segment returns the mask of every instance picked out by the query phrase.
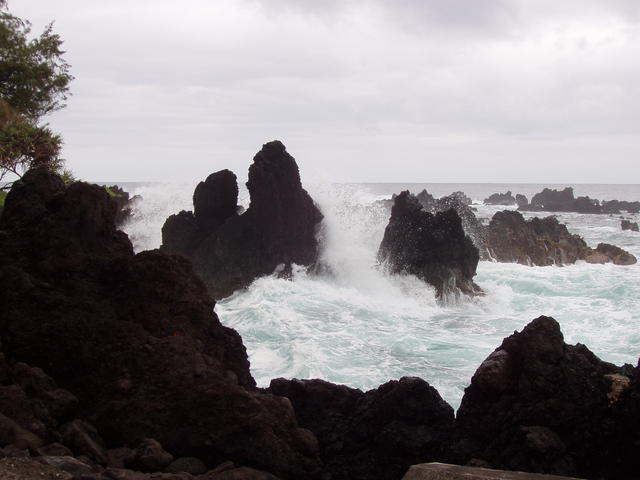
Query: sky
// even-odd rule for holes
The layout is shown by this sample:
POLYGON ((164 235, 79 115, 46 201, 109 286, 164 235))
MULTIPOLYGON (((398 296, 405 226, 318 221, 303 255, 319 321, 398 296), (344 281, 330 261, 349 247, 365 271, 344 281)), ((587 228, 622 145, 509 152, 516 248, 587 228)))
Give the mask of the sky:
POLYGON ((345 182, 640 183, 640 2, 636 0, 186 0, 180 2, 160 0, 9 0, 9 11, 32 22, 36 32, 53 20, 75 77, 67 107, 46 119, 65 139, 64 158, 78 177, 93 181, 193 181, 227 167, 243 178, 255 154, 267 140, 280 139, 298 162, 303 179, 345 182))

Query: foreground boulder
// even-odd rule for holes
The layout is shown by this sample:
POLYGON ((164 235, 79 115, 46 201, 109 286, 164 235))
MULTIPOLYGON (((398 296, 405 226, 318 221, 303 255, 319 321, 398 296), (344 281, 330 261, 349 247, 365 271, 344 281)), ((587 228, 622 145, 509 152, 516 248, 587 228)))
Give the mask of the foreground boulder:
POLYGON ((560 223, 555 217, 535 218, 526 221, 520 212, 505 210, 494 215, 486 231, 486 243, 483 249, 483 258, 490 259, 500 262, 511 262, 539 266, 572 264, 579 260, 583 260, 589 263, 605 263, 609 262, 626 265, 635 263, 635 257, 627 252, 617 247, 606 244, 600 244, 595 250, 589 247, 580 236, 569 233, 565 225, 560 223))
POLYGON ((482 202, 486 205, 505 205, 507 206, 516 204, 516 198, 513 197, 511 191, 508 191, 504 194, 500 193, 495 193, 491 195, 482 202))
POLYGON ((286 152, 285 146, 278 140, 264 145, 261 151, 257 153, 249 170, 247 186, 251 199, 250 207, 241 215, 237 214, 237 202, 238 190, 235 175, 227 170, 214 173, 198 186, 194 194, 194 212, 183 212, 168 218, 163 228, 163 251, 182 254, 191 260, 195 271, 204 281, 214 298, 223 298, 238 289, 249 285, 256 277, 272 274, 277 268, 283 273, 290 271, 292 264, 309 266, 317 260, 319 246, 316 237, 322 215, 307 192, 302 188, 298 168, 294 158, 286 152))
MULTIPOLYGON (((213 301, 185 258, 152 251, 134 255, 129 239, 115 227, 116 207, 102 187, 79 183, 66 188, 57 176, 45 170, 31 170, 10 190, 0 222, 0 283, 9 287, 0 289, 1 316, 0 325, 2 348, 8 362, 22 362, 42 368, 58 385, 78 398, 74 413, 97 428, 107 448, 138 445, 145 438, 156 439, 173 457, 197 457, 211 467, 228 460, 288 478, 313 478, 319 469, 316 441, 310 432, 299 428, 289 403, 277 397, 256 392, 244 346, 237 332, 221 325, 213 310, 213 301)), ((88 429, 84 438, 92 438, 88 429)))
POLYGON ((287 397, 291 402, 302 425, 315 433, 319 441, 322 459, 333 480, 397 480, 405 473, 410 465, 424 461, 442 460, 446 458, 453 427, 453 410, 427 382, 418 378, 405 377, 397 381, 391 381, 365 393, 359 390, 319 380, 272 380, 269 391, 275 394, 287 397))
POLYGON ((378 252, 378 259, 393 273, 406 272, 417 276, 436 288, 438 297, 460 292, 470 295, 480 294, 480 289, 473 281, 479 259, 479 254, 471 239, 465 235, 459 215, 452 209, 434 214, 425 211, 416 197, 405 191, 395 198, 390 219, 378 252))
POLYGON ((626 412, 637 416, 627 419, 634 426, 638 425, 638 404, 632 405, 629 395, 636 392, 629 388, 630 378, 637 379, 637 370, 630 366, 621 368, 600 360, 583 345, 567 345, 556 321, 549 317, 539 317, 518 333, 511 334, 478 368, 465 392, 457 417, 456 432, 458 439, 459 464, 472 461, 496 468, 592 478, 634 478, 612 473, 624 471, 637 464, 638 432, 632 433, 620 416, 621 424, 613 421, 615 416, 626 412), (624 437, 624 448, 611 440, 624 437))

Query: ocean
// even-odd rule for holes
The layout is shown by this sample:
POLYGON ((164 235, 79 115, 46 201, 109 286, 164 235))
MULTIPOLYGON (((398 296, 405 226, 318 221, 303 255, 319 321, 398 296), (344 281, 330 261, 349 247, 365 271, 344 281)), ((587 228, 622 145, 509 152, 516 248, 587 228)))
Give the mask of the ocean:
MULTIPOLYGON (((501 340, 540 315, 553 316, 560 324, 567 343, 583 343, 601 359, 618 364, 639 362, 640 348, 640 264, 626 266, 578 264, 562 267, 537 267, 480 261, 475 279, 486 295, 446 304, 436 302, 434 290, 413 276, 388 276, 376 266, 376 253, 388 220, 388 211, 373 202, 407 189, 417 194, 424 188, 437 197, 461 190, 473 199, 477 217, 489 219, 498 210, 515 207, 484 206, 482 200, 493 193, 510 191, 529 197, 546 187, 563 188, 568 185, 500 184, 420 184, 379 183, 375 184, 304 184, 324 214, 321 259, 331 267, 332 277, 310 275, 298 268, 291 281, 268 276, 257 280, 248 288, 218 302, 215 309, 222 323, 239 331, 248 350, 252 374, 260 386, 267 386, 272 378, 318 378, 366 390, 402 376, 419 376, 438 389, 443 398, 456 409, 474 372, 485 357, 501 344, 501 340)), ((136 206, 132 220, 124 226, 137 251, 156 248, 161 244, 161 227, 167 217, 183 209, 190 210, 194 184, 121 184, 132 193, 144 197, 136 206)), ((640 233, 620 230, 620 216, 562 213, 557 215, 570 231, 583 237, 590 247, 604 241, 621 247, 640 258, 640 233)), ((602 200, 640 200, 640 185, 573 185, 575 196, 585 195, 602 200)), ((248 207, 248 192, 241 190, 240 203, 248 207)), ((638 222, 640 216, 623 213, 622 217, 638 222)), ((548 215, 528 212, 525 217, 548 215)))

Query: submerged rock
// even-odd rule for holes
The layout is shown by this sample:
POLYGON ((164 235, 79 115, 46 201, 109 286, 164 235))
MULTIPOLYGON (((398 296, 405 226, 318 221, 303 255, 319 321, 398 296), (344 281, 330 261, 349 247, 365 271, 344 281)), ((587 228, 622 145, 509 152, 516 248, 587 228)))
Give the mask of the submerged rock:
POLYGON ((473 295, 480 293, 480 289, 473 281, 479 257, 478 251, 469 237, 465 235, 459 215, 452 209, 434 214, 425 211, 416 197, 405 191, 395 198, 390 219, 378 252, 378 259, 393 273, 406 272, 417 276, 436 288, 437 295, 441 297, 458 292, 473 295))
POLYGON ((505 193, 495 193, 491 195, 482 202, 486 205, 512 205, 516 204, 516 200, 513 196, 510 190, 505 193))
MULTIPOLYGON (((0 219, 0 282, 11 287, 0 289, 2 348, 8 361, 25 363, 40 367, 77 398, 76 414, 96 427, 106 446, 134 446, 144 438, 155 438, 174 457, 190 456, 202 459, 210 467, 227 460, 268 471, 284 478, 314 478, 319 470, 317 451, 308 431, 300 429, 291 406, 282 399, 256 391, 244 347, 238 333, 221 325, 213 310, 214 303, 186 260, 156 251, 134 254, 127 236, 115 228, 116 207, 102 187, 79 183, 66 188, 58 177, 45 170, 32 170, 16 183, 7 198, 5 211, 0 219)), ((87 453, 99 455, 100 449, 91 447, 91 433, 86 434, 87 453)), ((68 408, 55 407, 61 416, 68 408)))
POLYGON ((257 153, 249 170, 248 188, 251 199, 250 206, 242 215, 238 215, 236 206, 238 192, 235 175, 227 170, 214 173, 197 186, 194 196, 195 213, 185 212, 169 217, 163 228, 163 251, 184 255, 192 261, 195 272, 203 279, 209 290, 215 298, 223 298, 238 289, 249 285, 255 278, 273 273, 279 267, 284 273, 289 272, 293 264, 309 266, 317 259, 319 246, 316 237, 322 215, 307 192, 302 188, 297 164, 281 142, 275 141, 264 145, 261 151, 257 153))
POLYGON ((294 380, 276 379, 271 382, 269 392, 287 397, 291 402, 302 426, 311 430, 318 438, 322 459, 333 480, 369 479, 392 480, 401 478, 410 465, 423 461, 442 461, 446 456, 452 432, 454 418, 453 410, 427 382, 418 378, 404 377, 397 381, 391 381, 365 393, 359 390, 319 380, 294 380))

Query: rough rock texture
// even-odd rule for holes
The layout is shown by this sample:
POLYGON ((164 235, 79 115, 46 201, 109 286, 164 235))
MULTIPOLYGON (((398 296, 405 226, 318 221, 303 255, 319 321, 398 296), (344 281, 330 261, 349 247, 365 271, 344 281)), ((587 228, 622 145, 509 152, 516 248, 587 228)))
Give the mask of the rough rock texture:
MULTIPOLYGON (((464 231, 469 236, 476 246, 480 247, 484 241, 484 228, 482 224, 475 215, 475 210, 471 205, 473 201, 462 192, 458 191, 438 199, 432 196, 424 189, 415 196, 425 210, 433 214, 451 209, 454 209, 460 217, 464 231)), ((390 208, 394 205, 391 203, 390 208)))
POLYGON ((630 213, 636 213, 640 212, 640 201, 633 202, 614 200, 601 202, 596 199, 592 199, 587 196, 579 197, 575 198, 572 187, 566 187, 565 189, 559 190, 544 188, 543 191, 533 196, 530 204, 523 203, 523 204, 518 203, 520 210, 537 211, 566 212, 570 212, 600 214, 619 214, 621 210, 625 210, 630 213))
POLYGON ((516 204, 516 200, 513 196, 510 190, 505 193, 495 193, 491 195, 482 202, 486 205, 512 205, 516 204))
POLYGON ((472 281, 479 259, 479 252, 469 237, 465 235, 459 215, 452 209, 434 214, 425 211, 415 196, 411 195, 407 190, 396 197, 378 254, 378 258, 393 273, 406 272, 417 276, 435 287, 438 297, 459 292, 472 295, 480 293, 480 288, 472 281))
POLYGON ((111 185, 113 186, 106 187, 111 199, 117 205, 117 211, 115 221, 117 227, 120 227, 133 216, 133 212, 132 207, 134 202, 142 200, 142 198, 138 195, 131 197, 129 192, 126 191, 121 187, 117 185, 111 185))
POLYGON ((516 194, 515 199, 516 203, 518 206, 519 207, 523 207, 528 205, 528 200, 526 196, 521 194, 516 194))
POLYGON ((483 258, 495 260, 501 262, 512 262, 528 265, 544 266, 549 265, 563 265, 572 264, 579 260, 584 260, 590 263, 600 263, 613 262, 617 264, 628 264, 635 263, 635 257, 627 252, 617 247, 601 244, 594 250, 587 246, 583 239, 577 235, 569 233, 565 225, 560 223, 555 217, 535 218, 526 221, 520 212, 506 210, 495 214, 488 227, 486 235, 486 243, 482 251, 483 258))
POLYGON ((318 253, 318 243, 316 235, 322 215, 307 192, 302 188, 298 168, 294 158, 286 152, 285 146, 278 140, 264 145, 261 151, 257 153, 249 170, 247 186, 251 199, 250 207, 241 215, 236 215, 236 207, 238 191, 234 174, 226 170, 215 173, 197 187, 194 196, 195 213, 183 212, 168 219, 163 228, 163 250, 184 255, 191 259, 195 272, 204 280, 214 298, 223 298, 238 289, 249 285, 255 278, 273 273, 280 265, 284 273, 290 271, 292 264, 310 265, 316 260, 318 253))
MULTIPOLYGON (((627 439, 624 448, 632 447, 628 440, 638 439, 638 433, 632 434, 628 430, 620 431, 612 424, 612 375, 624 376, 635 369, 623 369, 600 360, 583 345, 578 344, 574 346, 565 344, 558 323, 552 318, 543 316, 534 320, 519 333, 514 333, 479 366, 465 392, 457 417, 457 426, 459 462, 463 464, 472 459, 483 460, 495 468, 593 478, 611 468, 607 456, 620 449, 617 444, 606 445, 607 436, 618 434, 627 439)), ((630 458, 621 459, 625 454, 616 453, 621 465, 630 458)), ((631 404, 625 402, 622 410, 631 404)), ((620 478, 607 475, 602 478, 620 478)), ((637 416, 631 422, 637 423, 637 416)))
POLYGON ((514 472, 469 466, 463 466, 439 463, 427 463, 412 466, 401 480, 580 480, 573 477, 563 477, 540 474, 521 472, 514 472))
MULTIPOLYGON (((595 250, 596 253, 601 254, 607 257, 609 262, 610 261, 617 265, 630 265, 634 264, 638 261, 635 256, 620 248, 616 246, 604 243, 599 243, 595 250)), ((594 263, 600 263, 599 261, 597 262, 591 262, 594 263)), ((589 258, 586 259, 589 261, 589 258)))
POLYGON ((278 379, 272 380, 269 391, 275 394, 285 396, 291 401, 301 424, 315 433, 320 444, 321 456, 333 480, 379 479, 384 480, 399 479, 411 464, 422 461, 441 460, 445 457, 453 426, 453 409, 443 400, 435 389, 419 378, 404 377, 398 381, 391 381, 365 393, 359 390, 319 380, 292 380, 278 379))
POLYGON ((116 207, 103 188, 77 182, 66 189, 59 178, 45 170, 32 170, 11 188, 0 223, 0 283, 12 287, 0 289, 2 349, 9 363, 24 362, 41 368, 78 399, 77 407, 63 394, 54 394, 56 416, 71 410, 97 428, 107 447, 134 446, 144 438, 155 438, 174 456, 195 456, 211 466, 228 460, 272 472, 284 478, 313 478, 319 467, 312 434, 298 427, 293 411, 286 400, 255 391, 245 350, 237 331, 222 326, 213 311, 214 303, 186 260, 154 251, 134 255, 126 235, 115 228, 116 207))
POLYGON ((639 231, 638 223, 636 222, 632 222, 628 220, 622 220, 621 222, 621 226, 622 230, 629 230, 637 232, 639 231))

